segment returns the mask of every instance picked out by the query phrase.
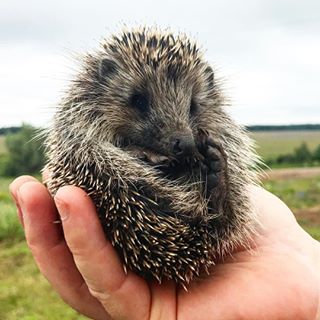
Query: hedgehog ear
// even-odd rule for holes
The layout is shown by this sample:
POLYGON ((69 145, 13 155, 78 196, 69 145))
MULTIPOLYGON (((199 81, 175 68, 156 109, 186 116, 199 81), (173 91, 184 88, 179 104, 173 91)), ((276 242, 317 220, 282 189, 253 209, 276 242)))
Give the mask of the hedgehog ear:
POLYGON ((205 72, 207 75, 207 80, 209 84, 209 87, 212 88, 213 88, 214 84, 214 73, 212 68, 210 67, 212 66, 207 66, 206 70, 205 68, 205 72))
POLYGON ((104 58, 99 61, 99 63, 98 72, 100 81, 104 81, 107 77, 108 78, 115 73, 118 67, 116 63, 114 61, 107 58, 104 58))

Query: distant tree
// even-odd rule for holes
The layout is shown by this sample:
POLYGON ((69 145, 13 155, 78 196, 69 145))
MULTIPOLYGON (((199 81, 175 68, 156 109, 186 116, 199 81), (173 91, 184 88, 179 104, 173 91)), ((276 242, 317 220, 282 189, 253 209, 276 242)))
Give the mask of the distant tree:
POLYGON ((0 154, 0 177, 3 176, 7 175, 7 169, 9 162, 9 158, 8 154, 0 154))
POLYGON ((20 131, 21 130, 21 126, 18 127, 16 126, 14 127, 4 127, 0 128, 0 135, 3 135, 11 133, 16 133, 20 131))
POLYGON ((7 161, 5 170, 5 174, 10 176, 14 176, 22 174, 31 174, 38 173, 44 164, 44 158, 43 139, 36 138, 37 130, 33 127, 29 125, 24 124, 19 132, 12 134, 7 135, 6 140, 6 144, 8 151, 8 157, 9 161, 7 161))
POLYGON ((299 147, 294 150, 294 154, 293 155, 295 162, 302 163, 311 162, 312 160, 312 154, 309 149, 306 143, 304 141, 299 147))
POLYGON ((295 161, 294 155, 290 154, 284 154, 277 156, 275 160, 275 163, 281 164, 290 163, 294 163, 295 161))
POLYGON ((318 146, 314 151, 312 156, 313 158, 313 160, 318 161, 320 161, 320 143, 318 146))

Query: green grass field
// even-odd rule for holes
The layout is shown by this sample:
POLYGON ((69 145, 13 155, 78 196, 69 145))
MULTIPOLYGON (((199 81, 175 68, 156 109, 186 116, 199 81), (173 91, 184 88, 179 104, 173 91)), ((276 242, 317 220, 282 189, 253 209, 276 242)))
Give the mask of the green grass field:
POLYGON ((18 220, 16 216, 16 209, 13 203, 10 195, 8 191, 8 187, 12 179, 8 178, 2 178, 1 176, 0 181, 0 242, 2 241, 11 242, 15 242, 19 241, 23 238, 23 234, 22 229, 18 220))
POLYGON ((315 130, 313 131, 273 131, 257 132, 251 133, 252 138, 256 141, 257 149, 258 154, 264 159, 267 159, 275 157, 279 155, 291 153, 305 141, 310 149, 310 150, 314 150, 320 143, 320 130, 315 130))
POLYGON ((264 186, 265 188, 279 197, 293 210, 311 208, 316 206, 320 204, 320 177, 312 177, 310 178, 305 178, 282 180, 272 180, 264 182, 264 186))
POLYGON ((0 243, 0 301, 0 319, 11 320, 40 320, 44 319, 49 320, 56 320, 65 319, 69 320, 82 319, 87 319, 79 315, 70 308, 65 305, 58 296, 51 288, 49 284, 39 272, 27 247, 24 241, 9 245, 4 242, 0 243))
POLYGON ((18 220, 15 206, 12 201, 8 191, 8 187, 12 179, 0 177, 0 186, 0 319, 11 320, 40 320, 44 319, 49 320, 57 320, 64 319, 68 320, 85 319, 63 303, 59 296, 53 291, 48 283, 38 270, 24 240, 24 235, 23 230, 18 220))

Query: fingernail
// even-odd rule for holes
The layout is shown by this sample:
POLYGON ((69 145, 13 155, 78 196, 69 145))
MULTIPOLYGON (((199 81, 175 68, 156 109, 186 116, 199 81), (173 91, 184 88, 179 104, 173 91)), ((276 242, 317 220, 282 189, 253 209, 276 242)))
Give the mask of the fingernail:
POLYGON ((17 190, 16 193, 17 194, 15 194, 11 192, 10 193, 13 200, 18 210, 21 210, 19 204, 19 190, 17 190))
POLYGON ((23 214, 20 203, 22 202, 20 195, 19 188, 16 193, 16 195, 12 193, 11 194, 12 197, 15 203, 17 210, 17 214, 21 224, 24 228, 24 223, 23 214))
POLYGON ((55 196, 54 200, 56 204, 60 217, 61 221, 65 221, 69 216, 69 212, 67 204, 62 200, 56 197, 55 196))

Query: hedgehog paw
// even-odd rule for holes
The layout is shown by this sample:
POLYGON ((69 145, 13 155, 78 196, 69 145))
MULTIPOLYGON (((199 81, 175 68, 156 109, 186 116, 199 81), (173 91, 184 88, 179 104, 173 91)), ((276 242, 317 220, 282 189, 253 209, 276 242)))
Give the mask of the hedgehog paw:
POLYGON ((201 169, 202 179, 204 184, 204 188, 206 197, 210 200, 209 204, 211 208, 215 208, 220 207, 226 198, 227 192, 227 157, 222 147, 218 144, 210 137, 206 134, 202 139, 199 150, 203 157, 201 164, 201 169))

